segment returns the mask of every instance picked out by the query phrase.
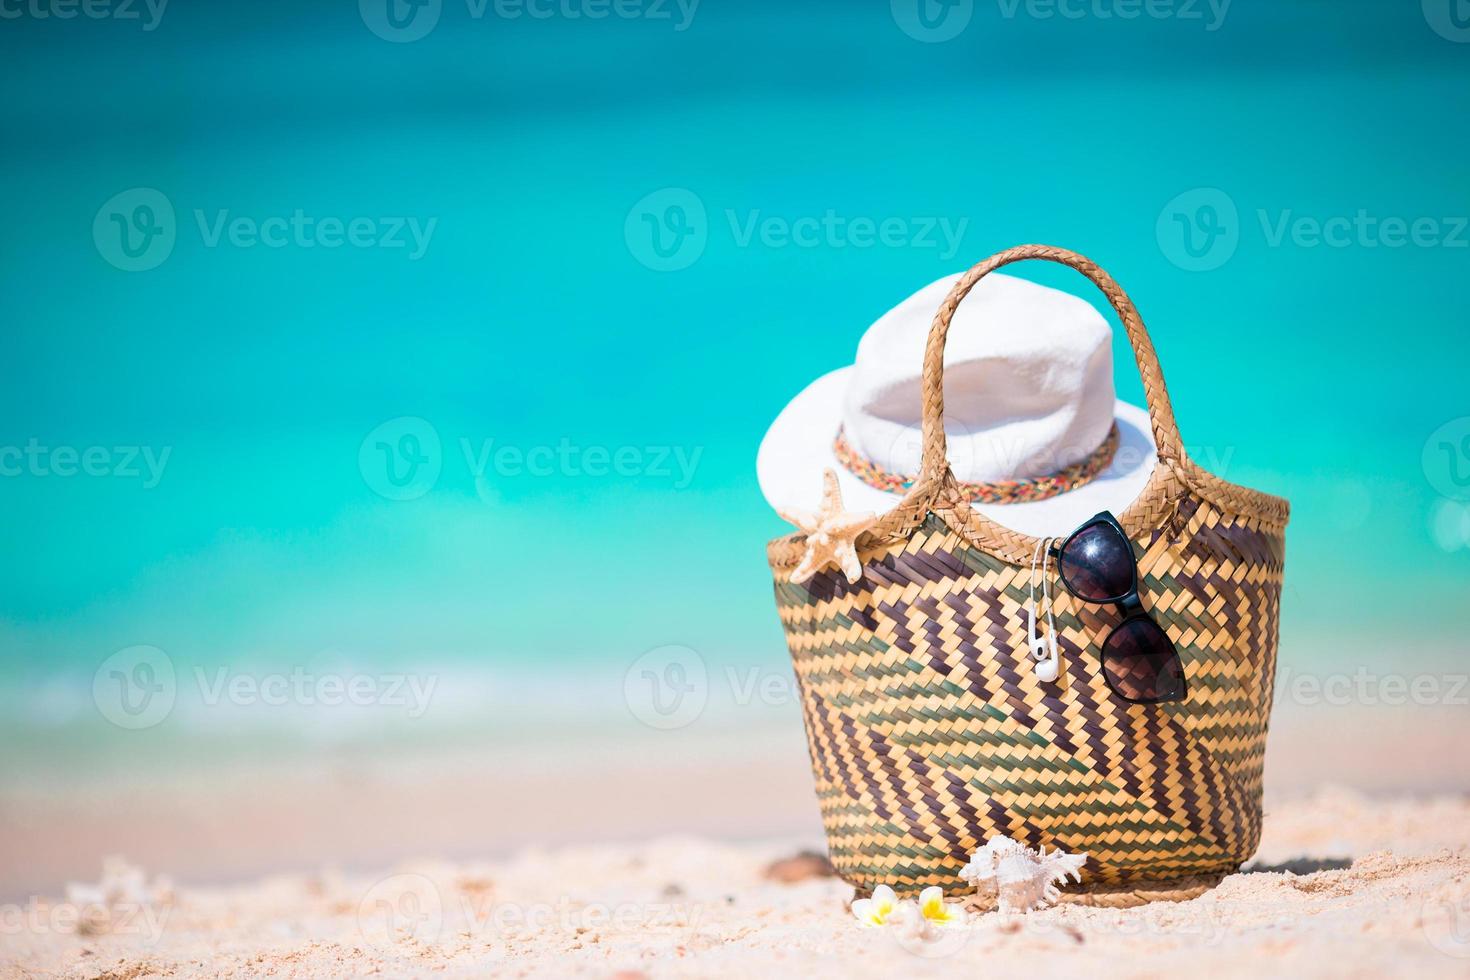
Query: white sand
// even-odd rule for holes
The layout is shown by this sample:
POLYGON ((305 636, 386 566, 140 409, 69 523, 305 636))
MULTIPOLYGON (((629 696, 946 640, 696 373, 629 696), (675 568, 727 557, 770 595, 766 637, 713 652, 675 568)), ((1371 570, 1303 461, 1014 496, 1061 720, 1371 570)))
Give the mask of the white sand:
POLYGON ((857 929, 845 906, 852 889, 833 878, 781 885, 762 876, 768 861, 792 853, 795 844, 736 845, 668 838, 641 844, 524 851, 512 859, 484 863, 409 862, 379 874, 352 877, 325 873, 280 876, 225 889, 179 888, 174 896, 119 910, 107 930, 96 921, 77 932, 63 906, 28 903, 6 906, 0 920, 0 968, 6 975, 83 977, 278 976, 758 976, 1115 976, 1163 977, 1309 975, 1470 976, 1470 801, 1459 799, 1374 801, 1339 790, 1267 808, 1266 838, 1256 865, 1198 900, 1119 911, 1064 906, 1018 919, 986 914, 940 947, 904 943, 894 931, 857 929))

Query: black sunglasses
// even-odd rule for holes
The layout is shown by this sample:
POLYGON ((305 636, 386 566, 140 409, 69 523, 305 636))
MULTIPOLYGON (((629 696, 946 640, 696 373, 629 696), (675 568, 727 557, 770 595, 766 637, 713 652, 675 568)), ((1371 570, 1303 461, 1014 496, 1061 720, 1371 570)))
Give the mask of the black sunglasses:
POLYGON ((1181 660, 1171 639, 1140 603, 1137 560, 1126 533, 1114 515, 1105 511, 1092 518, 1071 534, 1060 546, 1052 548, 1062 583, 1075 598, 1088 603, 1117 605, 1123 619, 1101 643, 1101 658, 1104 678, 1112 692, 1129 703, 1154 704, 1185 700, 1187 688, 1181 660))

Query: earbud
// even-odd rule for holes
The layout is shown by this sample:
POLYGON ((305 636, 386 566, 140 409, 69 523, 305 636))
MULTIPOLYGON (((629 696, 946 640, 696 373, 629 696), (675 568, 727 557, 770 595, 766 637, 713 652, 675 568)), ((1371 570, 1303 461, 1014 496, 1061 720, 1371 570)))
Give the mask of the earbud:
POLYGON ((1038 679, 1044 682, 1050 682, 1056 680, 1059 674, 1059 660, 1054 633, 1049 632, 1044 638, 1036 637, 1032 640, 1032 656, 1036 663, 1035 673, 1038 679))
POLYGON ((1032 569, 1027 607, 1028 639, 1030 654, 1036 665, 1035 672, 1038 680, 1048 683, 1058 679, 1060 667, 1055 635, 1055 627, 1051 614, 1051 597, 1047 577, 1049 552, 1045 550, 1050 539, 1042 539, 1033 554, 1032 569), (1036 626, 1035 581, 1038 559, 1041 565, 1043 600, 1046 607, 1047 627, 1046 636, 1038 636, 1036 626))
POLYGON ((1053 682, 1059 677, 1059 661, 1053 640, 1051 644, 1050 656, 1045 659, 1039 659, 1036 666, 1035 672, 1038 679, 1044 682, 1053 682))

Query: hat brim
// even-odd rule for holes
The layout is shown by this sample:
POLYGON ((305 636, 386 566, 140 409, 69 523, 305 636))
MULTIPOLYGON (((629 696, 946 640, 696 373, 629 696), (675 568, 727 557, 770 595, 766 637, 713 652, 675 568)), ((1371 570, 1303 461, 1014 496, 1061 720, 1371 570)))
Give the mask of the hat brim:
MULTIPOLYGON (((850 365, 817 378, 782 410, 762 440, 757 457, 757 474, 761 491, 772 508, 814 510, 821 498, 824 471, 836 471, 846 511, 884 514, 903 500, 903 494, 881 491, 863 482, 837 460, 833 443, 839 427, 848 380, 853 369, 850 365)), ((1158 460, 1146 409, 1118 400, 1114 409, 1121 442, 1110 467, 1082 487, 1041 501, 1006 504, 978 504, 975 508, 999 524, 1034 537, 1066 535, 1104 509, 1117 515, 1127 509, 1141 493, 1158 460)))

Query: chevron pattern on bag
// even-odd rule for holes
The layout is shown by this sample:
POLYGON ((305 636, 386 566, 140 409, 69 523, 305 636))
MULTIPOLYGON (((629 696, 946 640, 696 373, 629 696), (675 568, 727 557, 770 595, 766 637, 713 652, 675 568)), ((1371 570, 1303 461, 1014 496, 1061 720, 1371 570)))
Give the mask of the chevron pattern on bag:
POLYGON ((927 513, 904 539, 877 541, 861 553, 864 576, 853 585, 833 568, 798 586, 789 582, 796 536, 771 544, 777 602, 801 691, 811 760, 833 863, 846 880, 863 890, 885 883, 907 893, 937 883, 953 894, 964 889, 958 873, 973 851, 993 835, 1005 834, 1027 844, 1090 854, 1084 875, 1092 882, 1159 880, 1232 871, 1253 854, 1260 837, 1262 768, 1275 665, 1284 549, 1282 525, 1263 515, 1234 513, 1200 492, 1185 489, 1161 526, 1135 541, 1143 603, 1176 644, 1189 682, 1188 700, 1166 705, 1132 705, 1113 696, 1101 675, 1098 646, 1118 619, 1113 607, 1084 604, 1060 589, 1053 604, 1063 675, 1051 684, 1036 680, 1025 631, 1030 566, 1009 563, 976 546, 952 511, 927 513))

